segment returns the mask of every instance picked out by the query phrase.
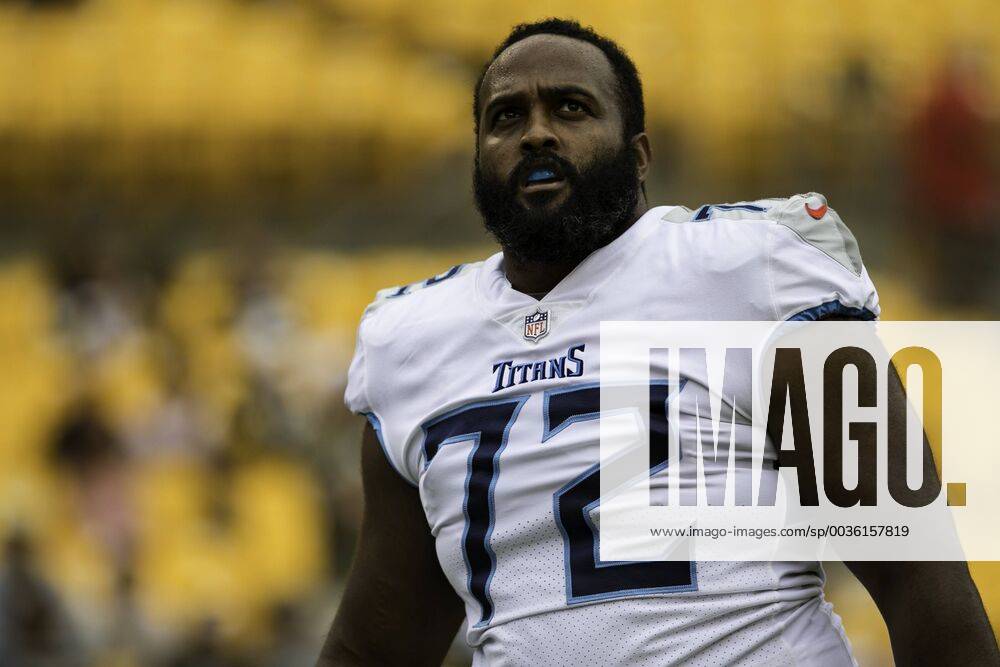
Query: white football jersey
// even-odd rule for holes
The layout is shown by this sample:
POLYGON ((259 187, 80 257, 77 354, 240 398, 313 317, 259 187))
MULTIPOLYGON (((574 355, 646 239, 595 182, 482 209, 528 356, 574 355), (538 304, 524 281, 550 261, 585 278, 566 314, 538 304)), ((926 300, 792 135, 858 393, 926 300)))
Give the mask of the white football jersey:
MULTIPOLYGON (((603 320, 728 320, 775 321, 839 315, 873 320, 879 313, 876 292, 859 256, 856 241, 821 195, 811 193, 787 198, 688 208, 653 207, 615 241, 591 254, 540 301, 513 289, 504 275, 501 253, 477 264, 459 266, 422 283, 382 291, 362 317, 346 394, 349 409, 369 416, 392 468, 418 489, 443 571, 464 602, 475 665, 646 665, 685 664, 850 665, 854 659, 838 618, 823 597, 824 574, 818 562, 599 562, 596 549, 599 534, 591 516, 599 496, 599 326, 603 320)), ((693 432, 696 416, 681 403, 679 432, 693 432)), ((685 391, 704 391, 707 379, 688 376, 685 391)), ((650 368, 654 376, 666 377, 665 369, 650 368)))

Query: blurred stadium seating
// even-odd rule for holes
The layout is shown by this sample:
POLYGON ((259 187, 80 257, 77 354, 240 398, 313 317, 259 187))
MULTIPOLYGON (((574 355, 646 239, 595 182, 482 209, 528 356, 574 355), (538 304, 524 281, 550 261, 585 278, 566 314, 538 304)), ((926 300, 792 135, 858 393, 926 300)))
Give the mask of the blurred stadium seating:
MULTIPOLYGON (((310 664, 332 615, 359 521, 358 423, 339 404, 358 316, 377 289, 431 276, 454 263, 493 252, 470 207, 471 88, 482 60, 513 23, 549 15, 572 15, 623 42, 643 73, 654 152, 653 200, 695 204, 815 189, 825 191, 860 238, 888 319, 992 318, 1000 311, 997 288, 963 306, 929 298, 928 284, 956 279, 927 259, 933 249, 912 199, 907 133, 949 61, 972 62, 987 144, 996 152, 1000 4, 989 0, 700 1, 403 2, 399 0, 92 0, 41 2, 0 2, 0 198, 4 203, 0 271, 0 533, 7 542, 7 564, 28 562, 28 573, 9 567, 0 588, 0 615, 15 577, 42 582, 43 645, 62 664, 310 664)), ((857 584, 834 565, 829 589, 862 661, 884 663, 888 644, 876 610, 857 584)), ((980 564, 973 568, 994 620, 1000 619, 1000 568, 980 564)), ((996 235, 1000 209, 995 179, 983 217, 996 235)))

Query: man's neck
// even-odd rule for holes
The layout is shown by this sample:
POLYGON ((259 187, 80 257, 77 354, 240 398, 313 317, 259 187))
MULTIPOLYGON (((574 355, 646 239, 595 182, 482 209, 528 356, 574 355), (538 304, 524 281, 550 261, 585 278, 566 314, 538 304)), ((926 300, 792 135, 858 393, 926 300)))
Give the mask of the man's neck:
MULTIPOLYGON (((505 252, 503 263, 504 272, 513 289, 538 299, 542 298, 570 273, 583 260, 577 260, 562 262, 535 262, 523 260, 505 252)), ((617 238, 631 227, 648 209, 644 195, 641 194, 628 224, 624 226, 615 238, 617 238)))

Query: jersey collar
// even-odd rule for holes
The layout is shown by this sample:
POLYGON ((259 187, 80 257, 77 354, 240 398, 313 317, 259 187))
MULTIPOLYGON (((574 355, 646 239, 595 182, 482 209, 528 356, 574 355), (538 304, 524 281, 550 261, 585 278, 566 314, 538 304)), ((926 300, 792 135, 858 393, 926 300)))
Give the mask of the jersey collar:
POLYGON ((655 229, 666 212, 673 208, 660 206, 650 209, 620 236, 607 245, 596 250, 584 259, 543 298, 539 300, 512 288, 503 270, 503 253, 497 253, 483 262, 477 277, 477 293, 489 314, 495 319, 506 321, 511 316, 526 310, 554 307, 560 311, 574 310, 589 301, 598 289, 631 258, 642 243, 655 229))

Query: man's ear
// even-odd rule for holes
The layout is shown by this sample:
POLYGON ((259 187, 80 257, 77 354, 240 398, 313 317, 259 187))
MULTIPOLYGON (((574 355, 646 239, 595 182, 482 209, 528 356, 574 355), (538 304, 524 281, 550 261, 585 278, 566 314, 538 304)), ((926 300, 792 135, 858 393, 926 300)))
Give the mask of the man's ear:
POLYGON ((633 136, 631 140, 631 147, 635 152, 638 175, 640 183, 645 183, 649 170, 652 157, 651 153, 651 149, 648 137, 644 131, 633 136))

